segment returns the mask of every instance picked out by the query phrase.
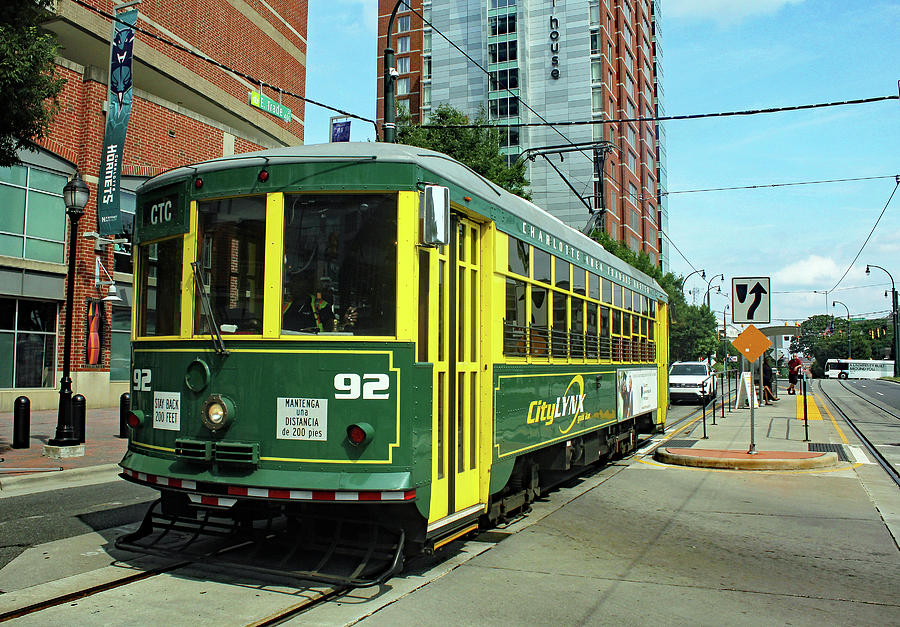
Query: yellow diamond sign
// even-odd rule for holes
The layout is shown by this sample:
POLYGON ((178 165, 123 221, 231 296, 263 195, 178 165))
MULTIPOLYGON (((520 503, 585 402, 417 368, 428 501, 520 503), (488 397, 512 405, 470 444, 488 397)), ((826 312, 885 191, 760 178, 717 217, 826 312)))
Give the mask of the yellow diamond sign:
POLYGON ((772 346, 772 342, 760 331, 756 327, 751 324, 732 341, 733 346, 750 362, 754 362, 772 346))

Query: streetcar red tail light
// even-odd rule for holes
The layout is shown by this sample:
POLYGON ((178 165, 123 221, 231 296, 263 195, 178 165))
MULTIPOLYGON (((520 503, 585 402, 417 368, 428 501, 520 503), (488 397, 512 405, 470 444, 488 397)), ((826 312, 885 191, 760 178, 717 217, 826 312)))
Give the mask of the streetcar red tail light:
POLYGON ((143 412, 137 410, 133 410, 128 413, 127 418, 127 423, 129 427, 133 429, 139 427, 143 422, 143 412))
POLYGON ((367 443, 372 437, 374 430, 372 426, 367 423, 351 424, 347 429, 348 440, 349 440, 351 444, 358 446, 367 443))
POLYGON ((202 178, 199 177, 195 179, 194 184, 196 189, 199 189, 203 187, 203 182, 202 178))
POLYGON ((269 177, 269 173, 265 170, 261 170, 258 175, 258 180, 261 182, 265 182, 267 181, 269 177))

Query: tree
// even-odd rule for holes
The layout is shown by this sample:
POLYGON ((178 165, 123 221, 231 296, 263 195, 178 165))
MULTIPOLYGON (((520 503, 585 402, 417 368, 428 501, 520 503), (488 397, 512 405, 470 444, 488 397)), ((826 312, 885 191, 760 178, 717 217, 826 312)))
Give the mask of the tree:
POLYGON ((656 280, 668 296, 669 319, 670 361, 705 359, 716 351, 719 343, 716 333, 717 324, 714 314, 705 306, 695 306, 687 304, 682 291, 684 277, 677 277, 670 272, 664 274, 651 260, 645 252, 636 253, 623 243, 613 239, 607 232, 596 230, 590 236, 608 251, 656 280))
POLYGON ((0 6, 0 90, 5 100, 5 111, 0 121, 0 167, 8 167, 19 162, 17 151, 46 136, 50 124, 59 107, 57 98, 66 80, 56 76, 54 59, 57 49, 55 34, 41 28, 39 24, 50 16, 49 8, 54 4, 53 0, 5 0, 0 6))
MULTIPOLYGON (((525 164, 521 160, 508 167, 505 155, 500 152, 500 130, 495 128, 426 128, 412 124, 409 113, 401 110, 397 117, 397 143, 417 146, 434 150, 447 154, 508 191, 527 199, 531 198, 526 189, 529 183, 525 176, 525 164)), ((429 126, 449 126, 470 124, 469 118, 462 112, 447 104, 440 104, 429 117, 429 126)), ((487 118, 483 110, 475 120, 474 124, 488 124, 487 118)))

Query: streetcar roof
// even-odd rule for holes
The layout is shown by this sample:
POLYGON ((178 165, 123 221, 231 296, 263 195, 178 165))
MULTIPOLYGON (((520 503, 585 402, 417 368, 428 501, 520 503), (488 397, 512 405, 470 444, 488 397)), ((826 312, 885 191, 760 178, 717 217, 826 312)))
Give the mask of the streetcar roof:
POLYGON ((486 202, 507 210, 530 225, 594 256, 601 262, 615 268, 632 279, 656 291, 655 298, 666 301, 666 293, 653 278, 631 266, 607 251, 595 241, 568 225, 531 202, 505 190, 454 159, 440 152, 409 145, 376 142, 340 142, 283 147, 217 158, 189 166, 183 166, 162 173, 146 181, 137 191, 143 193, 173 183, 185 177, 201 175, 205 173, 246 167, 284 165, 302 162, 321 162, 329 160, 380 161, 416 165, 466 190, 468 195, 476 195, 486 202))

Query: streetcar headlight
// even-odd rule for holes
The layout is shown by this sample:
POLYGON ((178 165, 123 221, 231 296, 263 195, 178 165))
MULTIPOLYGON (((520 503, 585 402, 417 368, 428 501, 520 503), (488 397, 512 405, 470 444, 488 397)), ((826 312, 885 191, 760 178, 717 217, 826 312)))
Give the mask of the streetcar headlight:
POLYGON ((131 410, 127 416, 127 423, 130 428, 134 429, 142 425, 144 421, 144 413, 140 410, 131 410))
POLYGON ((204 425, 209 429, 213 431, 221 430, 227 427, 234 419, 235 412, 233 403, 226 397, 216 394, 208 396, 201 409, 201 419, 204 425))

